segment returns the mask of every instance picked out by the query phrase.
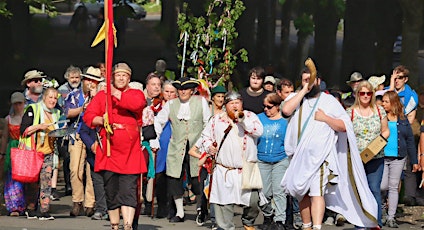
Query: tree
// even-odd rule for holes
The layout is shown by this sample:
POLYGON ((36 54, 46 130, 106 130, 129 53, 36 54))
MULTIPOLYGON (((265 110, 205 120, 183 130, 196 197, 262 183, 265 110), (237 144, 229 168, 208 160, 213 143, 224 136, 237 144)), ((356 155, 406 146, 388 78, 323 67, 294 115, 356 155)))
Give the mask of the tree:
POLYGON ((402 40, 402 44, 401 63, 407 66, 410 71, 409 82, 410 85, 417 86, 424 81, 419 82, 418 69, 418 54, 419 42, 420 34, 423 23, 423 18, 424 2, 421 0, 400 0, 401 7, 403 12, 403 19, 402 40))
POLYGON ((338 27, 339 22, 344 13, 344 0, 318 0, 320 1, 313 1, 314 7, 313 19, 315 27, 315 33, 314 40, 315 38, 314 55, 315 61, 318 69, 321 73, 324 78, 327 82, 332 81, 333 83, 338 75, 335 71, 336 51, 336 38, 338 27))
POLYGON ((234 40, 237 38, 238 34, 234 25, 241 15, 245 8, 241 0, 214 0, 209 3, 207 10, 204 14, 197 12, 196 15, 192 14, 192 9, 188 8, 188 4, 184 4, 183 12, 178 15, 178 25, 181 32, 180 41, 178 44, 181 50, 177 58, 182 62, 182 67, 183 71, 192 76, 196 76, 200 79, 204 79, 211 87, 221 84, 227 84, 235 68, 238 57, 247 62, 247 54, 246 50, 242 49, 235 51, 234 46, 234 40))

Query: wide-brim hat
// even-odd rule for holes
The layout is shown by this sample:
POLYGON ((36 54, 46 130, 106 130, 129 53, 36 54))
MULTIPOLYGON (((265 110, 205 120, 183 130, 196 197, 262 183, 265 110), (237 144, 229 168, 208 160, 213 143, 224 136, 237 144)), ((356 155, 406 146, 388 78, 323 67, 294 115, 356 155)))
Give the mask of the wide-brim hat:
POLYGON ((101 75, 101 70, 98 68, 97 68, 90 66, 86 71, 86 73, 80 75, 84 78, 82 79, 89 79, 100 82, 104 80, 104 79, 101 75))
POLYGON ((47 77, 44 73, 38 70, 29 70, 31 71, 26 72, 24 76, 24 78, 21 83, 23 85, 25 85, 28 80, 35 79, 41 79, 47 77))
POLYGON ((364 80, 361 73, 357 72, 353 72, 351 75, 350 80, 345 82, 347 83, 348 84, 355 82, 364 80))
POLYGON ((199 82, 195 79, 194 79, 187 77, 183 77, 179 79, 178 80, 173 82, 172 84, 177 90, 188 89, 196 88, 199 84, 199 82))
POLYGON ((385 75, 383 75, 379 77, 375 76, 371 76, 368 80, 368 82, 372 85, 373 89, 376 89, 379 85, 384 83, 386 79, 385 75))

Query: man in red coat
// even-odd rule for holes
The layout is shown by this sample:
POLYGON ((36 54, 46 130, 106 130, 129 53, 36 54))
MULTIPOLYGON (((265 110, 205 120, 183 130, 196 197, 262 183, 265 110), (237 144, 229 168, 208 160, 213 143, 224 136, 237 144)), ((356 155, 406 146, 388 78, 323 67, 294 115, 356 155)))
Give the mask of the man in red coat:
POLYGON ((99 92, 92 100, 86 110, 83 118, 86 124, 92 128, 99 128, 100 140, 101 144, 97 144, 95 162, 95 171, 102 174, 105 186, 106 198, 111 225, 113 229, 118 229, 120 218, 120 210, 122 213, 124 224, 124 229, 131 229, 136 205, 137 205, 137 180, 140 174, 147 171, 145 160, 141 149, 140 138, 140 129, 142 122, 142 111, 146 104, 146 100, 144 94, 139 90, 128 88, 131 76, 131 68, 125 63, 117 63, 113 69, 113 85, 111 90, 112 98, 112 114, 109 114, 109 121, 113 129, 113 134, 110 135, 110 157, 107 153, 107 135, 104 125, 104 116, 106 112, 106 93, 103 91, 99 92))

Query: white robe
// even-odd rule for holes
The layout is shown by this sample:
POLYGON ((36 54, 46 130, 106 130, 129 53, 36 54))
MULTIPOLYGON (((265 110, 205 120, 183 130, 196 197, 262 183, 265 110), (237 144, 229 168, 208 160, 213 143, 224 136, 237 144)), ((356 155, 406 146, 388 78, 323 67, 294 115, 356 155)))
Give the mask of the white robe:
POLYGON ((293 156, 290 164, 281 183, 284 191, 292 196, 296 197, 300 201, 308 193, 311 182, 311 177, 316 174, 324 161, 329 162, 328 166, 332 174, 337 176, 331 179, 326 187, 324 195, 327 208, 345 216, 348 221, 356 226, 369 227, 373 227, 377 226, 376 215, 377 217, 377 203, 369 188, 360 155, 357 148, 355 136, 353 132, 353 127, 349 116, 340 104, 333 96, 323 93, 321 93, 317 106, 314 107, 317 98, 309 99, 303 99, 301 126, 301 130, 310 113, 311 115, 298 144, 298 136, 299 108, 297 108, 290 120, 287 129, 285 141, 286 154, 293 156), (337 119, 343 120, 346 128, 346 132, 340 133, 335 131, 328 125, 324 122, 316 121, 314 118, 315 112, 318 108, 322 109, 327 115, 337 119), (348 150, 348 143, 349 143, 350 154, 348 150))
POLYGON ((248 111, 244 111, 245 116, 242 122, 234 124, 231 121, 230 123, 226 113, 221 113, 211 118, 202 133, 203 145, 206 150, 215 142, 219 145, 224 136, 224 130, 232 123, 233 127, 223 143, 216 160, 217 164, 213 174, 212 186, 210 196, 210 203, 214 203, 224 205, 230 204, 245 205, 249 205, 251 190, 242 190, 242 171, 237 169, 229 170, 219 164, 234 168, 242 168, 243 164, 243 157, 252 163, 257 161, 257 146, 256 148, 257 139, 263 132, 263 126, 255 113, 248 111))

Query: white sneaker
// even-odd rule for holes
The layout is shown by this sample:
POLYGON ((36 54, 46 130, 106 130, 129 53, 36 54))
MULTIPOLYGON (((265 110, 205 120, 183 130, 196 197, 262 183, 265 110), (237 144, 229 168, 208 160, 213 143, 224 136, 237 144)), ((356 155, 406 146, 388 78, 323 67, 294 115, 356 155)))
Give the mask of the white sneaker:
POLYGON ((324 223, 326 225, 331 225, 329 226, 334 225, 334 218, 332 217, 328 217, 324 223))

